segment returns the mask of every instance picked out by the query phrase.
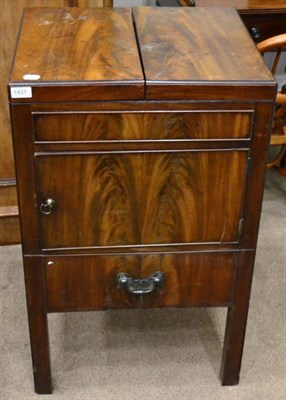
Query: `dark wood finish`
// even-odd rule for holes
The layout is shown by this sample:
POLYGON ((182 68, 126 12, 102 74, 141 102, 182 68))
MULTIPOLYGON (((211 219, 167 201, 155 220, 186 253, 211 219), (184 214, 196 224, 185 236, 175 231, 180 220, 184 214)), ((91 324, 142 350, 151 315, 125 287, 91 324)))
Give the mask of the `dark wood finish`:
POLYGON ((21 21, 22 12, 24 7, 40 7, 44 6, 55 7, 71 6, 88 7, 112 7, 112 0, 15 0, 1 0, 1 12, 0 19, 1 31, 0 56, 1 62, 0 101, 0 202, 4 207, 0 212, 0 245, 20 243, 19 217, 18 213, 11 217, 11 212, 10 207, 13 207, 15 211, 17 206, 16 189, 16 183, 14 167, 14 162, 8 105, 7 98, 7 85, 11 71, 13 55, 14 55, 19 26, 21 21), (9 181, 9 185, 14 194, 13 199, 13 203, 11 203, 11 198, 6 189, 7 181, 9 181))
POLYGON ((229 8, 213 9, 196 8, 162 9, 141 8, 136 10, 135 17, 147 84, 146 93, 146 99, 178 98, 199 99, 207 97, 211 99, 232 99, 237 98, 251 99, 258 96, 265 98, 273 94, 273 86, 269 86, 268 82, 272 79, 269 71, 263 62, 261 56, 251 41, 242 23, 238 20, 235 10, 229 8), (226 41, 226 30, 228 33, 226 41))
MULTIPOLYGON (((131 151, 138 150, 138 143, 131 141, 114 141, 106 143, 104 140, 103 142, 50 142, 46 143, 43 142, 35 144, 34 148, 38 155, 47 155, 47 152, 52 151, 59 153, 68 151, 71 152, 89 152, 93 153, 101 151, 118 151, 118 145, 120 142, 120 151, 131 151)), ((179 140, 177 141, 167 140, 163 142, 165 151, 185 151, 186 149, 191 150, 200 150, 203 148, 217 150, 218 148, 221 150, 227 150, 235 148, 243 150, 247 150, 251 140, 229 140, 231 141, 222 140, 206 142, 202 140, 198 141, 188 140, 179 140), (207 146, 203 146, 204 143, 207 146)), ((157 150, 162 151, 161 141, 141 141, 140 146, 140 151, 157 150)))
MULTIPOLYGON (((55 104, 45 105, 22 106, 12 107, 13 119, 17 121, 14 126, 14 130, 17 134, 16 150, 21 156, 22 162, 18 174, 22 182, 28 182, 32 185, 25 190, 26 194, 24 196, 24 190, 20 187, 23 206, 26 204, 24 220, 28 223, 22 223, 22 229, 27 237, 23 244, 25 252, 36 252, 40 252, 40 243, 36 227, 38 223, 37 206, 37 200, 33 195, 36 191, 35 183, 29 177, 34 173, 34 161, 32 161, 27 170, 27 177, 24 176, 23 165, 26 161, 26 157, 31 159, 33 153, 31 117, 29 118, 31 110, 42 113, 48 109, 59 112, 69 109, 73 111, 80 111, 80 107, 85 111, 127 110, 166 110, 167 103, 138 102, 134 103, 105 103, 64 104, 60 106, 55 104)), ((251 172, 254 168, 255 174, 251 173, 248 179, 249 188, 246 192, 246 202, 249 206, 244 211, 244 234, 240 239, 241 248, 255 246, 257 235, 256 227, 259 220, 260 210, 258 206, 263 185, 261 191, 257 191, 256 175, 261 181, 264 174, 264 165, 268 144, 268 132, 271 126, 272 104, 254 105, 250 103, 235 103, 223 104, 224 108, 235 110, 244 108, 254 113, 255 129, 251 134, 255 145, 251 151, 259 161, 258 165, 252 163, 251 172)), ((221 103, 193 103, 171 102, 168 107, 174 110, 193 110, 198 109, 217 110, 221 103)), ((238 143, 228 140, 224 142, 210 141, 203 143, 194 141, 193 149, 200 149, 205 148, 216 149, 220 146, 230 149, 234 147, 241 147, 238 143)), ((163 149, 183 149, 187 145, 183 142, 179 147, 177 142, 163 143, 163 149)), ((89 148, 87 143, 82 143, 79 147, 78 143, 73 150, 90 150, 95 151, 99 148, 89 148)), ((162 144, 149 143, 147 149, 162 149, 162 144)), ((118 149, 118 143, 113 148, 110 143, 100 150, 118 149)), ((41 146, 41 150, 57 150, 58 146, 46 147, 41 146)), ((59 148, 65 151, 70 149, 70 145, 59 148)), ((241 143, 243 148, 248 147, 248 143, 241 143)), ((150 250, 163 251, 162 247, 150 250)), ((133 143, 129 150, 135 149, 133 143)), ((192 245, 192 249, 197 249, 196 245, 192 245)), ((140 149, 147 148, 140 144, 140 149)), ((132 250, 128 246, 125 251, 132 250)), ((121 143, 120 148, 125 149, 121 143)), ((133 247, 132 251, 137 251, 133 247)))
MULTIPOLYGON (((74 82, 71 59, 63 59, 62 72, 67 80, 32 82, 32 99, 11 99, 11 114, 16 161, 31 340, 35 370, 36 391, 43 393, 51 392, 46 313, 115 308, 213 306, 229 307, 222 367, 222 384, 234 384, 238 381, 262 199, 263 183, 276 85, 237 16, 232 10, 190 9, 166 11, 148 9, 136 10, 135 22, 139 43, 135 41, 130 11, 104 13, 107 24, 102 24, 100 35, 91 27, 92 43, 102 38, 99 48, 107 51, 114 35, 114 54, 120 57, 118 37, 126 35, 134 48, 129 59, 125 46, 122 56, 127 63, 142 56, 142 67, 130 70, 140 72, 135 81, 128 81, 128 72, 115 57, 110 63, 118 80, 101 81, 95 76, 98 71, 106 71, 106 65, 100 61, 91 82, 81 73, 88 70, 85 59, 81 61, 75 56, 74 64, 82 81, 74 82), (166 286, 146 295, 135 295, 116 288, 115 279, 117 273, 125 272, 137 279, 144 279, 160 270, 166 273, 166 286), (41 204, 51 197, 56 203, 50 215, 41 213, 41 204), (186 36, 194 38, 205 46, 201 64, 198 59, 196 42, 185 41, 186 36), (241 42, 250 52, 240 54, 241 42), (109 29, 116 19, 116 30, 109 29), (206 26, 205 35, 198 34, 206 26), (128 98, 133 101, 114 101, 128 98), (167 22, 170 30, 162 26, 167 22), (228 33, 231 26, 234 34, 228 33)), ((31 51, 41 47, 41 35, 35 35, 29 43, 25 37, 30 20, 51 21, 45 17, 51 13, 37 10, 26 13, 15 62, 15 72, 31 51)), ((42 65, 44 77, 51 73, 44 68, 53 64, 53 52, 47 52, 45 64, 37 49, 38 59, 31 59, 31 65, 42 65)), ((103 13, 96 10, 79 14, 102 22, 103 13)), ((74 38, 88 19, 67 28, 74 38)), ((60 47, 52 34, 45 50, 60 47)), ((75 45, 76 54, 82 55, 85 45, 79 41, 75 45)), ((87 47, 85 55, 92 60, 93 45, 87 47)), ((102 59, 110 60, 110 51, 102 59)), ((63 15, 58 9, 51 14, 63 15)), ((12 80, 10 89, 16 86, 12 80)))
MULTIPOLYGON (((22 33, 18 43, 16 57, 10 81, 10 86, 32 86, 33 101, 111 100, 139 99, 144 97, 144 85, 143 78, 130 9, 105 9, 53 8, 44 10, 40 8, 27 8, 21 29, 22 33), (39 75, 38 80, 25 79, 26 74, 39 75), (87 82, 82 86, 82 81, 87 82), (53 55, 48 57, 47 53, 53 55)), ((32 101, 28 97, 26 101, 32 101)))
POLYGON ((38 180, 38 204, 50 197, 56 201, 56 210, 50 215, 42 215, 42 248, 56 248, 79 247, 148 245, 210 242, 214 243, 237 242, 239 238, 239 224, 244 194, 246 167, 248 151, 242 151, 148 152, 132 153, 108 153, 89 155, 81 154, 42 156, 36 158, 36 172, 38 180))
POLYGON ((240 14, 243 21, 245 25, 248 29, 251 35, 255 42, 260 42, 258 41, 264 40, 276 35, 282 34, 286 32, 286 4, 284 1, 284 8, 278 12, 274 12, 271 10, 265 10, 267 11, 256 13, 258 14, 253 13, 241 12, 240 14))
POLYGON ((249 175, 246 187, 245 205, 247 204, 244 215, 244 221, 243 232, 241 240, 241 244, 243 248, 250 248, 255 249, 257 244, 258 233, 261 210, 264 187, 264 178, 269 145, 269 134, 272 125, 273 111, 273 102, 272 105, 268 104, 259 104, 256 109, 256 132, 253 137, 251 149, 251 159, 249 167, 249 175))
POLYGON ((232 292, 236 268, 235 261, 237 255, 214 253, 211 258, 208 254, 174 254, 99 256, 45 257, 44 261, 47 290, 47 298, 48 310, 52 312, 105 309, 164 307, 215 306, 227 306, 232 304, 232 292), (136 278, 147 278, 157 271, 164 271, 167 277, 165 286, 159 290, 146 296, 135 296, 116 288, 116 275, 120 272, 125 272, 136 278), (83 279, 78 279, 78 275, 82 275, 83 279))
POLYGON ((52 393, 50 358, 49 344, 46 299, 45 283, 43 279, 43 266, 41 257, 31 257, 23 256, 27 303, 30 336, 32 356, 33 368, 35 391, 40 394, 47 394, 52 393))
POLYGON ((239 378, 246 328, 249 303, 255 254, 254 252, 250 252, 246 253, 241 253, 241 257, 237 269, 234 293, 233 304, 228 310, 222 360, 221 369, 221 377, 222 385, 235 385, 239 383, 239 378))
POLYGON ((148 140, 201 139, 218 139, 249 138, 251 131, 253 112, 243 112, 237 111, 229 112, 217 110, 213 112, 182 112, 172 113, 168 112, 138 113, 82 113, 74 114, 70 113, 62 114, 40 114, 34 116, 34 129, 35 141, 82 141, 86 142, 93 141, 131 141, 148 140))
POLYGON ((38 216, 35 212, 37 208, 37 201, 35 197, 36 189, 36 183, 34 167, 34 163, 33 140, 31 136, 32 126, 32 120, 30 110, 30 106, 26 104, 15 107, 11 107, 11 115, 13 135, 13 140, 15 160, 20 159, 20 163, 16 162, 17 185, 21 227, 21 235, 23 252, 25 255, 30 254, 40 254, 40 248, 39 225, 38 216), (25 186, 24 182, 29 183, 25 186))
POLYGON ((11 77, 11 83, 25 83, 32 80, 22 78, 26 74, 36 74, 40 75, 38 82, 52 82, 109 81, 123 81, 142 80, 142 73, 129 9, 108 10, 104 9, 91 10, 74 8, 51 8, 44 11, 40 8, 29 8, 25 10, 26 16, 23 21, 21 30, 23 34, 19 40, 16 57, 18 62, 14 66, 11 77), (54 57, 46 57, 49 52, 54 57), (87 56, 93 53, 93 57, 87 56), (104 37, 102 32, 104 26, 104 37))

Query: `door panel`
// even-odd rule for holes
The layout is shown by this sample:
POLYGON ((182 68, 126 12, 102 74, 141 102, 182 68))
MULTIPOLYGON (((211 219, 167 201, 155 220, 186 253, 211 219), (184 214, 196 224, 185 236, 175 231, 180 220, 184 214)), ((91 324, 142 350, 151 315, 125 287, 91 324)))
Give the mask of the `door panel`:
POLYGON ((15 172, 14 167, 14 158, 13 153, 9 114, 9 106, 7 98, 7 86, 12 65, 12 61, 15 51, 15 47, 22 16, 23 8, 28 7, 66 7, 70 6, 91 7, 112 6, 113 0, 1 0, 0 30, 1 34, 0 51, 1 68, 0 91, 0 192, 0 245, 20 243, 19 216, 18 218, 15 172), (11 203, 11 197, 8 193, 7 187, 9 187, 9 191, 13 192, 13 200, 11 203))
POLYGON ((89 247, 96 246, 119 246, 214 242, 219 243, 234 242, 238 241, 238 230, 244 193, 246 164, 248 152, 244 150, 231 150, 227 151, 188 151, 172 152, 160 151, 120 153, 43 155, 36 157, 36 166, 38 181, 38 203, 45 203, 45 199, 52 198, 56 203, 53 211, 50 215, 41 214, 43 248, 89 247))

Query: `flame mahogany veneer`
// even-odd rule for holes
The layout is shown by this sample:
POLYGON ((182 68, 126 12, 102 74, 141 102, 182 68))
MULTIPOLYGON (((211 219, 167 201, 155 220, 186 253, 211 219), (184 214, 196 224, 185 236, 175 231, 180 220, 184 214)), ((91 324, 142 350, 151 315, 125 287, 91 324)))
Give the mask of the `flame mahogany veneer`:
POLYGON ((52 393, 47 313, 107 309, 167 307, 228 307, 228 313, 221 371, 222 385, 238 384, 262 199, 264 177, 276 84, 235 11, 229 8, 159 9, 148 8, 128 9, 36 9, 25 9, 9 89, 21 222, 24 267, 35 389, 37 393, 52 393))

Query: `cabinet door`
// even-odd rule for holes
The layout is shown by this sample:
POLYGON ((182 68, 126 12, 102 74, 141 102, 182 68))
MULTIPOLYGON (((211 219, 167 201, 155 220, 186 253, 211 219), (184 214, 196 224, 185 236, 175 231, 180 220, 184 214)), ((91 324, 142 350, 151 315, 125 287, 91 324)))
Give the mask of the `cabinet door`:
POLYGON ((182 151, 117 152, 82 154, 60 154, 40 155, 36 157, 36 164, 38 184, 38 203, 42 210, 41 218, 42 230, 42 248, 92 247, 97 246, 129 246, 200 243, 218 243, 237 242, 239 237, 239 221, 241 217, 244 194, 247 156, 247 150, 188 150, 182 151), (54 208, 49 212, 46 199, 54 199, 54 208))
POLYGON ((0 47, 1 70, 0 89, 0 188, 0 245, 5 244, 20 243, 20 234, 18 213, 14 162, 9 115, 9 108, 7 98, 7 85, 11 71, 12 62, 23 10, 26 7, 66 7, 70 6, 87 7, 105 7, 112 6, 113 0, 1 0, 0 4, 1 8, 0 23, 1 38, 0 47))

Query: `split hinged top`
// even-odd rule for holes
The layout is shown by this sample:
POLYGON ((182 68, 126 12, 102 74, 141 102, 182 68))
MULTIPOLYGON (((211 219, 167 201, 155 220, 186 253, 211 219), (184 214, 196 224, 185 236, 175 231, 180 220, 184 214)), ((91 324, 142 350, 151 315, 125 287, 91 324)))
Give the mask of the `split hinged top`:
POLYGON ((24 10, 21 29, 11 77, 11 85, 17 85, 31 86, 33 94, 29 101, 55 101, 129 99, 144 98, 144 83, 140 60, 137 47, 130 9, 106 9, 102 8, 94 9, 64 8, 28 8, 24 10))
POLYGON ((133 9, 29 8, 25 10, 10 82, 10 98, 12 102, 43 102, 112 100, 209 99, 223 100, 228 99, 250 100, 258 97, 268 99, 276 89, 276 84, 241 21, 235 10, 231 8, 159 8, 144 7, 133 9))
POLYGON ((222 385, 238 384, 262 201, 265 170, 276 90, 276 84, 235 10, 230 8, 145 8, 134 9, 89 9, 67 8, 27 9, 24 15, 10 83, 11 120, 16 166, 25 278, 35 389, 40 394, 52 392, 47 313, 131 308, 192 307, 229 307, 221 368, 222 385))

